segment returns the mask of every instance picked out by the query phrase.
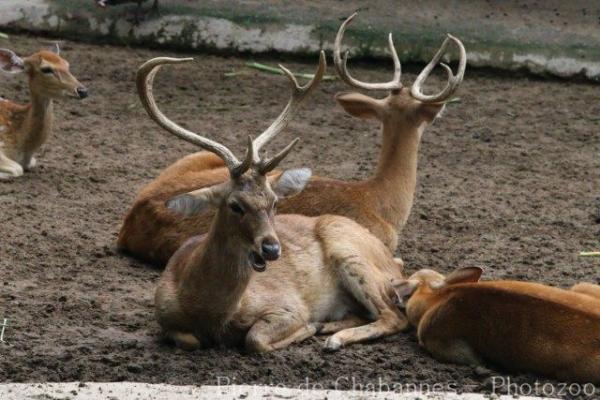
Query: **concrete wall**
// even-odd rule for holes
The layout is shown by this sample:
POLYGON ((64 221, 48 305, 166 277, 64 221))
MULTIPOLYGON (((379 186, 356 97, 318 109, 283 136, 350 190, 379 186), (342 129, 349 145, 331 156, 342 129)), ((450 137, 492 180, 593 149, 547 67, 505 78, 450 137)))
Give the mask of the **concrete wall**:
POLYGON ((334 0, 306 1, 160 0, 159 13, 149 13, 152 0, 146 1, 136 24, 137 5, 132 4, 101 9, 91 0, 1 0, 0 5, 0 31, 24 30, 74 39, 133 45, 144 45, 191 50, 262 53, 275 51, 309 56, 321 48, 330 49, 341 19, 360 8, 360 14, 348 31, 346 42, 354 56, 379 58, 387 57, 386 38, 388 32, 393 32, 402 61, 427 62, 448 32, 462 39, 468 51, 469 66, 491 67, 507 70, 525 69, 536 74, 584 78, 600 82, 600 6, 594 1, 563 2, 554 0, 538 1, 501 1, 492 2, 476 0, 422 1, 344 1, 334 0))

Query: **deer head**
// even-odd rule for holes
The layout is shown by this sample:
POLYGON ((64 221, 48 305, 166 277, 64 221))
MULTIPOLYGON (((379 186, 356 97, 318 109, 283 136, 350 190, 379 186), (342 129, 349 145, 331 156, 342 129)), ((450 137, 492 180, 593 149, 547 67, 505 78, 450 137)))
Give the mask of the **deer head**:
POLYGON ((292 96, 286 107, 275 121, 260 135, 254 140, 249 137, 245 156, 242 161, 238 160, 231 150, 222 144, 185 129, 167 118, 158 108, 152 94, 152 84, 155 75, 161 65, 191 61, 191 59, 158 58, 149 61, 140 67, 137 77, 138 91, 143 104, 150 116, 161 126, 169 132, 214 153, 222 159, 229 171, 230 179, 226 182, 187 193, 169 200, 166 205, 172 211, 186 215, 192 215, 211 209, 217 209, 217 223, 228 228, 227 233, 228 240, 232 240, 248 254, 249 265, 259 272, 266 270, 266 260, 275 260, 281 255, 281 247, 274 226, 274 218, 277 200, 281 198, 295 195, 302 190, 310 178, 312 172, 308 169, 295 169, 286 171, 278 176, 267 176, 290 152, 299 139, 294 140, 282 150, 271 158, 267 158, 260 155, 261 148, 285 128, 301 103, 321 80, 325 70, 325 55, 321 52, 319 67, 313 79, 306 86, 300 86, 291 72, 280 66, 290 81, 292 88, 292 96))
POLYGON ((401 64, 393 43, 392 34, 389 34, 388 42, 394 65, 394 73, 391 81, 382 83, 368 83, 360 81, 351 76, 347 70, 348 50, 342 58, 341 51, 341 45, 347 25, 357 16, 356 12, 343 22, 337 34, 334 45, 334 60, 336 69, 341 79, 351 86, 361 89, 370 90, 389 90, 389 95, 383 99, 377 99, 358 93, 346 93, 337 95, 336 99, 345 110, 351 115, 362 118, 376 118, 383 122, 388 122, 413 126, 419 126, 425 123, 431 123, 443 108, 446 102, 453 96, 463 79, 466 66, 466 52, 460 40, 448 34, 442 45, 431 61, 418 76, 410 89, 401 84, 401 64), (443 63, 439 63, 446 71, 448 75, 448 81, 444 89, 436 94, 430 95, 422 93, 422 85, 445 53, 451 42, 457 46, 460 54, 458 71, 455 76, 449 66, 443 63))
POLYGON ((42 97, 51 99, 68 97, 82 99, 88 97, 88 90, 69 72, 69 63, 59 56, 59 45, 54 45, 48 49, 41 50, 28 57, 22 58, 16 55, 13 51, 6 49, 0 49, 0 69, 9 73, 17 73, 26 71, 29 77, 29 84, 32 94, 42 97))
POLYGON ((395 284, 395 288, 398 298, 399 306, 406 310, 410 323, 416 326, 421 317, 429 307, 431 302, 435 300, 435 295, 441 290, 452 285, 461 283, 478 282, 483 272, 482 268, 476 267, 463 267, 455 270, 446 276, 429 269, 423 269, 418 271, 411 275, 408 279, 395 284))

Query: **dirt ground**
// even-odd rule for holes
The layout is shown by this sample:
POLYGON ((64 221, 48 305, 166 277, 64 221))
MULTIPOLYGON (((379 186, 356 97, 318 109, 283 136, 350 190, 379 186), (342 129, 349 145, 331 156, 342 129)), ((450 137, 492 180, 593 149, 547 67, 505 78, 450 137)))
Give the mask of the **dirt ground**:
MULTIPOLYGON (((148 58, 169 53, 64 42, 62 55, 70 61, 74 73, 90 90, 90 97, 83 101, 61 101, 56 108, 56 130, 38 157, 39 168, 18 180, 0 184, 0 317, 10 320, 0 347, 0 382, 51 381, 133 381, 180 384, 218 384, 217 377, 225 377, 233 383, 299 385, 305 383, 348 389, 359 385, 385 383, 448 384, 465 391, 490 392, 494 375, 508 376, 513 383, 533 383, 538 379, 531 375, 507 375, 501 371, 441 364, 419 349, 413 332, 327 354, 321 351, 322 337, 267 355, 247 355, 236 349, 217 349, 187 353, 160 342, 153 314, 153 293, 160 271, 115 252, 115 240, 120 223, 137 190, 177 159, 196 150, 194 146, 166 135, 147 117, 136 97, 133 80, 136 67, 148 58)), ((424 266, 447 272, 458 266, 484 266, 486 278, 533 280, 564 287, 580 281, 600 282, 600 259, 578 257, 579 250, 598 250, 600 243, 600 86, 467 70, 459 101, 449 106, 445 115, 425 132, 421 147, 417 193, 413 212, 400 238, 398 252, 404 259, 409 273, 424 266)), ((289 94, 285 78, 244 69, 244 59, 197 55, 195 63, 161 70, 154 90, 166 114, 196 131, 209 133, 240 150, 247 134, 259 134, 281 110, 289 94), (227 79, 223 74, 233 71, 243 72, 227 79)), ((274 147, 300 135, 302 142, 286 161, 286 166, 310 166, 318 174, 350 179, 367 177, 377 158, 380 135, 377 123, 350 118, 334 103, 333 94, 347 89, 340 81, 324 82, 274 147)), ((1 77, 0 96, 26 102, 27 92, 24 77, 1 77)), ((389 65, 361 65, 352 67, 355 76, 382 81, 392 77, 389 65)), ((45 39, 13 35, 2 47, 11 47, 23 55, 35 50, 45 39)), ((311 72, 317 64, 282 61, 294 71, 311 72)), ((412 83, 415 70, 406 67, 403 82, 412 83)), ((262 61, 271 64, 282 60, 268 59, 262 61)))

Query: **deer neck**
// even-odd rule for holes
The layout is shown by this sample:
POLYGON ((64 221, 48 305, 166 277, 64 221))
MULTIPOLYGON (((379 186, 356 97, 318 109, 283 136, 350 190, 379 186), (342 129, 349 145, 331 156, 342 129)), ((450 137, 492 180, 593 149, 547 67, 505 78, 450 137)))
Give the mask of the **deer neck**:
POLYGON ((49 97, 42 96, 31 90, 31 102, 26 119, 26 125, 24 131, 25 135, 22 139, 22 150, 25 155, 31 155, 45 142, 52 128, 53 120, 53 102, 49 97))
POLYGON ((237 309, 250 280, 252 273, 252 267, 248 265, 248 253, 239 243, 239 230, 236 225, 228 222, 222 212, 218 210, 203 245, 194 252, 187 272, 182 281, 182 289, 188 296, 192 296, 194 305, 197 313, 206 322, 210 321, 218 326, 223 325, 233 314, 237 309))
POLYGON ((384 121, 382 127, 383 141, 375 175, 370 181, 371 188, 377 199, 377 207, 384 218, 394 226, 402 226, 406 222, 412 206, 416 184, 418 153, 421 137, 426 125, 424 122, 417 126, 409 121, 391 119, 384 121))

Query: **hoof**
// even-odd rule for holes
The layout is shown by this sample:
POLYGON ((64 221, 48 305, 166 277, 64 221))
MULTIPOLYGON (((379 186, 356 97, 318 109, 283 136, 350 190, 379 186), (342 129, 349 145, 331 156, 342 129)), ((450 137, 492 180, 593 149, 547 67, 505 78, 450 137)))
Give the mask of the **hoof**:
POLYGON ((329 337, 326 341, 324 346, 324 350, 330 352, 338 351, 342 346, 342 344, 341 340, 334 335, 334 336, 329 337))
POLYGON ((0 181, 9 181, 13 180, 22 176, 23 174, 22 172, 18 174, 14 173, 8 173, 0 172, 0 181))

